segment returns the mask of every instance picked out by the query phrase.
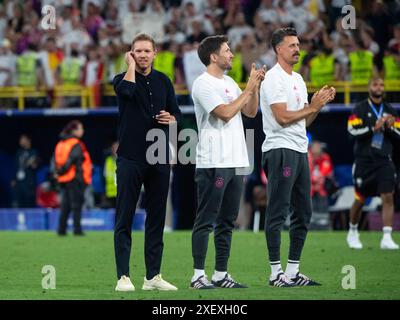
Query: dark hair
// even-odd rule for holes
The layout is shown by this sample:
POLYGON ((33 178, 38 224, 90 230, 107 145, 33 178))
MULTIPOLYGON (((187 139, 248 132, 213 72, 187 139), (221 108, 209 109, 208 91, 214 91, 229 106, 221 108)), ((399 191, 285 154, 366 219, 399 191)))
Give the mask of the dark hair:
POLYGON ((78 126, 83 124, 78 120, 73 120, 69 122, 68 122, 66 126, 63 129, 61 133, 62 137, 63 136, 71 135, 73 131, 80 127, 78 126))
POLYGON ((198 48, 197 52, 200 59, 202 63, 207 67, 210 63, 210 55, 213 53, 217 53, 220 49, 222 44, 228 42, 228 40, 227 36, 223 35, 218 35, 214 36, 209 36, 202 40, 198 48))
POLYGON ((285 37, 290 36, 296 36, 297 38, 297 33, 295 29, 291 27, 285 27, 287 28, 282 28, 278 29, 273 32, 271 40, 271 44, 275 52, 276 53, 277 53, 276 48, 284 39, 285 37))
POLYGON ((368 83, 368 87, 372 85, 373 82, 378 81, 384 81, 384 80, 381 76, 377 75, 374 76, 373 76, 369 79, 368 83))
POLYGON ((145 33, 140 33, 136 35, 132 42, 131 47, 132 49, 137 41, 148 41, 152 43, 153 49, 154 50, 155 50, 156 44, 154 39, 149 35, 145 33))

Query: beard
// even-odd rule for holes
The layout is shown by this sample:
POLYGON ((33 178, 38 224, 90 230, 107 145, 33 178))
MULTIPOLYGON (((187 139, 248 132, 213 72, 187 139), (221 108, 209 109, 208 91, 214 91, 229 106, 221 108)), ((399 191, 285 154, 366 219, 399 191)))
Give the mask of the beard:
POLYGON ((228 62, 224 63, 217 64, 219 65, 217 66, 221 69, 225 71, 230 71, 232 68, 232 64, 228 62))
POLYGON ((379 99, 383 97, 383 92, 375 92, 371 91, 370 94, 371 97, 374 98, 379 99))

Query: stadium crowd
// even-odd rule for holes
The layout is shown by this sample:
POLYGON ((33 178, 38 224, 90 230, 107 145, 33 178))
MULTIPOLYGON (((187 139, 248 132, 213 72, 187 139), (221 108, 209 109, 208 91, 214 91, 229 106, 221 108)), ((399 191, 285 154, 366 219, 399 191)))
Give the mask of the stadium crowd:
MULTIPOLYGON (((45 87, 51 100, 55 85, 79 84, 96 88, 100 91, 102 84, 110 84, 115 75, 126 69, 123 53, 129 50, 132 37, 139 32, 145 31, 156 39, 158 46, 158 55, 153 66, 168 75, 178 89, 191 88, 192 82, 204 69, 197 56, 196 49, 200 41, 209 35, 228 34, 231 47, 236 55, 230 75, 237 83, 247 80, 252 62, 272 68, 276 61, 270 42, 272 31, 281 26, 290 25, 296 28, 302 44, 301 57, 296 69, 304 78, 317 86, 325 82, 348 80, 365 85, 372 74, 379 72, 387 79, 400 80, 400 1, 320 0, 120 0, 4 0, 0 6, 0 86, 18 86, 45 87), (46 5, 54 6, 56 15, 55 26, 46 29, 41 10, 46 5), (343 25, 353 23, 341 13, 342 7, 351 4, 356 10, 355 29, 344 29, 343 25)), ((102 105, 102 100, 96 100, 96 105, 102 105)), ((69 104, 60 102, 57 106, 66 106, 69 104)))

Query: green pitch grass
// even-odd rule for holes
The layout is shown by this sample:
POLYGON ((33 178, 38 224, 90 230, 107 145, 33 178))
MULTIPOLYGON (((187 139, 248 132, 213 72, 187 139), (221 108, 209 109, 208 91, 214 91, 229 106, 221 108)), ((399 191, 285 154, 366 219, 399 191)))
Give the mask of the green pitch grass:
MULTIPOLYGON (((189 281, 192 275, 191 240, 191 232, 175 232, 165 234, 165 243, 162 270, 163 277, 174 284, 180 289, 176 292, 147 292, 141 290, 144 274, 143 241, 144 234, 136 231, 133 235, 133 247, 131 261, 131 278, 136 288, 136 292, 118 293, 114 291, 116 281, 113 246, 113 234, 109 232, 88 232, 85 237, 75 237, 71 235, 61 238, 50 232, 0 232, 0 299, 155 299, 159 300, 170 299, 250 299, 259 300, 282 299, 400 299, 400 251, 383 251, 379 249, 381 233, 361 233, 364 249, 359 251, 347 249, 344 232, 310 232, 303 252, 301 271, 324 285, 320 287, 292 288, 273 288, 266 285, 269 274, 264 233, 234 232, 229 272, 239 281, 248 285, 248 289, 235 290, 225 289, 198 291, 189 289, 189 281), (56 290, 42 290, 42 269, 43 265, 53 265, 56 270, 56 290), (347 265, 355 266, 356 273, 356 290, 346 290, 342 289, 342 279, 347 275, 342 273, 342 268, 347 265)), ((211 235, 206 268, 206 272, 210 277, 213 271, 214 247, 211 235)), ((282 248, 283 266, 286 265, 288 234, 283 233, 282 248)), ((400 233, 394 233, 394 239, 400 242, 400 233)))

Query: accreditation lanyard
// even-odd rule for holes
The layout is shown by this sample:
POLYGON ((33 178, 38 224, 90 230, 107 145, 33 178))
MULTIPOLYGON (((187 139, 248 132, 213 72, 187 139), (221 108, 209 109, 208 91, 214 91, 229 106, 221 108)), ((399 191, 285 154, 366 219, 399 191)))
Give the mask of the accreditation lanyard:
MULTIPOLYGON (((384 138, 384 136, 382 132, 375 132, 373 135, 371 143, 371 147, 378 149, 382 149, 384 138)), ((369 102, 370 107, 376 116, 378 120, 382 117, 383 113, 383 103, 381 103, 379 108, 379 112, 377 111, 370 100, 369 98, 368 100, 368 104, 369 102)))
POLYGON ((368 99, 368 104, 369 102, 370 107, 376 116, 378 120, 382 117, 383 111, 383 103, 381 103, 379 108, 379 112, 377 111, 371 101, 371 100, 368 99))

